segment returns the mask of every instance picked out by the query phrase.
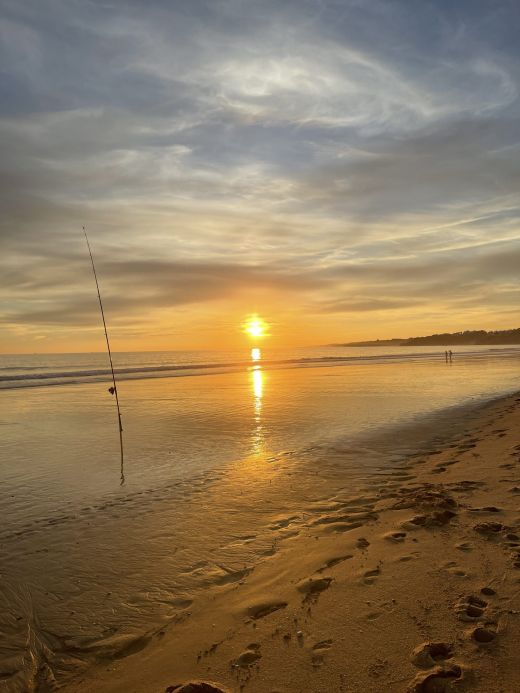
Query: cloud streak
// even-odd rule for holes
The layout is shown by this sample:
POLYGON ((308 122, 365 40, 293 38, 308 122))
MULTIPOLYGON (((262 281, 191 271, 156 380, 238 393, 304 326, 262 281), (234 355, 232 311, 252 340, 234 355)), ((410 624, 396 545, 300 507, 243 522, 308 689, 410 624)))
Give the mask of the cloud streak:
POLYGON ((185 343, 218 317, 253 308, 295 314, 312 314, 325 342, 352 336, 343 328, 348 320, 357 337, 386 336, 409 324, 410 330, 465 327, 508 328, 518 293, 517 277, 520 164, 519 54, 513 29, 520 16, 515 3, 463 2, 414 5, 379 0, 243 2, 235 0, 172 2, 71 3, 64 0, 16 2, 3 2, 0 34, 2 70, 0 85, 0 231, 3 249, 0 282, 0 330, 9 350, 45 335, 58 347, 76 346, 97 321, 79 230, 86 223, 93 239, 106 294, 122 336, 133 324, 134 345, 145 347, 145 331, 169 334, 164 315, 173 310, 185 343), (370 312, 370 328, 362 326, 362 314, 370 312))

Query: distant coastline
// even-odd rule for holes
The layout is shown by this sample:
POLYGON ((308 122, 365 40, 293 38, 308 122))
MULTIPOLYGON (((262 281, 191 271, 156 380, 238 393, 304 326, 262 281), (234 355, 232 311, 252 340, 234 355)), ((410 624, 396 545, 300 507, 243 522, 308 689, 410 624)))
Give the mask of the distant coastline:
POLYGON ((443 346, 466 345, 497 345, 520 344, 520 327, 515 329, 495 331, 488 331, 482 330, 435 334, 421 337, 416 337, 373 340, 335 344, 330 346, 360 347, 381 346, 443 346))

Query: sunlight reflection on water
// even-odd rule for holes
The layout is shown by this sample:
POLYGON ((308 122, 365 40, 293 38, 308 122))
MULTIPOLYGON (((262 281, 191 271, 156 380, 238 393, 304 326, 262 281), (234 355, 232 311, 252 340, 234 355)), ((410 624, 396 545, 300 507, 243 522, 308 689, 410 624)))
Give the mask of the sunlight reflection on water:
POLYGON ((262 420, 262 402, 264 386, 264 374, 261 369, 261 366, 258 365, 253 367, 251 373, 253 389, 253 395, 254 417, 255 425, 252 436, 253 446, 253 453, 257 455, 264 453, 264 444, 262 420))

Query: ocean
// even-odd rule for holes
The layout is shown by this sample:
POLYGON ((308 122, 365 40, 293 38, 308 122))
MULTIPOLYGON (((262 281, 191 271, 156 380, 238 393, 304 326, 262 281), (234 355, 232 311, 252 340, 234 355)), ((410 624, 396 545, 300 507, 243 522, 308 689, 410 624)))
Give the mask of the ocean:
POLYGON ((443 439, 462 431, 468 416, 486 402, 519 389, 520 347, 474 347, 454 348, 453 363, 445 363, 444 348, 326 347, 274 351, 266 348, 253 359, 249 352, 155 352, 114 354, 124 432, 125 455, 121 464, 115 403, 108 390, 111 378, 105 354, 0 355, 0 501, 2 509, 0 540, 2 587, 0 610, 0 666, 3 690, 22 691, 45 673, 60 683, 82 671, 101 656, 122 657, 128 642, 146 644, 148 635, 173 623, 196 601, 199 590, 219 589, 238 580, 299 531, 298 518, 322 498, 339 494, 369 493, 376 480, 395 473, 408 455, 431 449, 443 439))

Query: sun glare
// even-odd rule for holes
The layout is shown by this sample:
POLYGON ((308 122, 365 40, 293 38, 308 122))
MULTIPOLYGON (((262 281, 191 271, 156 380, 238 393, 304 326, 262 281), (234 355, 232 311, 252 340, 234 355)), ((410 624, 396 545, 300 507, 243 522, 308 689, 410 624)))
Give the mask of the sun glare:
POLYGON ((253 315, 244 323, 243 328, 244 332, 253 338, 262 338, 266 336, 268 326, 258 315, 253 315))

